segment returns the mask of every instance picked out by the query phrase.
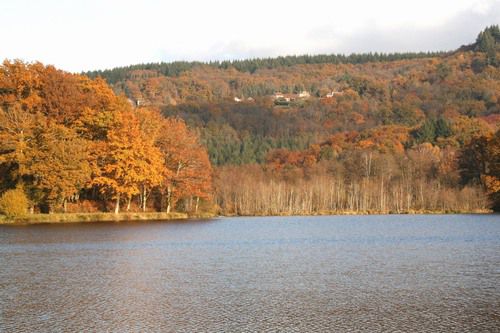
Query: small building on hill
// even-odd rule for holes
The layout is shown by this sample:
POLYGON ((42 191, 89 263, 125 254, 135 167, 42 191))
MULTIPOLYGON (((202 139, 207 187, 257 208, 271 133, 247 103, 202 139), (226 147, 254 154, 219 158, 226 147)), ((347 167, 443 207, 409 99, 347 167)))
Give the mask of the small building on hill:
POLYGON ((342 91, 332 91, 328 93, 324 96, 327 98, 331 98, 335 96, 343 95, 345 93, 342 91))
POLYGON ((300 92, 298 95, 299 98, 309 98, 311 96, 309 92, 304 90, 305 91, 300 92))

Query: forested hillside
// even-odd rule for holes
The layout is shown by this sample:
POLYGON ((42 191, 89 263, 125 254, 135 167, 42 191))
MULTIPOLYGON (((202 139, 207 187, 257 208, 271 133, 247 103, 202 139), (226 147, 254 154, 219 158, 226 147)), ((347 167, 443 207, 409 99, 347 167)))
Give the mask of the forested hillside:
MULTIPOLYGON (((339 131, 354 130, 360 132, 381 125, 401 125, 412 129, 430 119, 445 118, 449 120, 466 117, 488 121, 498 113, 498 102, 499 82, 495 56, 491 54, 491 47, 483 45, 482 38, 467 51, 451 52, 431 57, 389 61, 375 61, 356 64, 342 63, 304 64, 304 61, 291 62, 287 65, 266 66, 267 63, 282 63, 281 59, 256 60, 258 70, 241 70, 247 66, 238 66, 253 61, 229 63, 225 68, 208 64, 190 63, 177 75, 164 75, 160 65, 132 66, 130 70, 118 69, 102 73, 117 93, 125 93, 134 104, 160 107, 168 115, 181 115, 192 126, 202 128, 204 137, 218 146, 217 138, 211 138, 211 132, 228 131, 223 137, 229 140, 228 145, 235 144, 241 152, 247 134, 259 140, 265 138, 272 147, 303 148, 312 142, 318 142, 339 131), (304 91, 309 92, 310 97, 279 105, 273 98, 276 92, 293 95, 304 91), (114 71, 119 71, 126 79, 114 81, 114 71), (333 92, 331 98, 326 97, 333 92)), ((263 161, 263 154, 256 153, 253 161, 239 155, 240 160, 232 156, 226 156, 214 146, 210 148, 212 160, 218 164, 263 161)), ((358 55, 363 59, 370 59, 369 55, 358 55)))
POLYGON ((264 210, 268 213, 333 210, 380 210, 385 211, 465 209, 487 206, 483 193, 488 168, 471 173, 465 169, 479 166, 467 165, 462 150, 478 138, 491 138, 497 130, 500 117, 500 72, 498 58, 500 47, 500 34, 498 26, 492 26, 480 33, 474 43, 450 52, 389 55, 373 54, 342 56, 305 56, 250 60, 204 64, 195 63, 149 64, 92 73, 106 78, 117 92, 126 94, 133 103, 160 108, 164 115, 182 117, 190 127, 198 131, 214 165, 222 167, 217 170, 219 204, 226 210, 236 213, 251 214, 264 210), (248 187, 228 185, 232 177, 239 184, 243 178, 248 178, 248 187), (322 188, 307 194, 301 193, 314 187, 311 182, 322 188), (279 196, 281 204, 268 204, 279 196), (269 191, 269 197, 262 197, 263 190, 269 191))
MULTIPOLYGON (((209 63, 185 62, 138 65, 89 73, 90 79, 83 75, 70 75, 39 64, 5 63, 0 72, 3 124, 12 116, 18 121, 29 114, 28 133, 45 133, 40 136, 32 134, 33 156, 28 158, 23 149, 2 145, 3 191, 21 184, 30 194, 31 202, 58 203, 60 207, 71 198, 99 201, 114 200, 117 205, 124 196, 129 204, 135 197, 146 208, 146 193, 153 191, 157 208, 191 209, 198 198, 209 200, 224 214, 306 214, 352 212, 468 211, 499 208, 500 33, 497 25, 480 32, 476 41, 455 51, 438 53, 299 56, 209 63), (43 147, 57 146, 44 142, 58 137, 75 149, 73 156, 88 156, 79 161, 65 161, 63 165, 85 165, 83 178, 67 190, 54 190, 52 183, 61 183, 59 178, 43 183, 39 166, 31 166, 29 161, 47 161, 43 147), (143 148, 133 157, 138 162, 163 155, 163 178, 142 179, 140 175, 151 171, 145 165, 131 189, 119 187, 106 176, 118 169, 106 166, 119 158, 112 153, 125 143, 143 148), (169 162, 169 148, 193 156, 192 170, 185 175, 194 179, 192 183, 175 180, 183 164, 178 157, 169 162), (198 139, 215 169, 213 192, 209 184, 212 173, 198 139), (117 97, 97 75, 107 80, 117 97), (33 70, 43 78, 33 81, 33 70), (172 193, 177 193, 174 201, 167 201, 172 193)), ((24 128, 15 127, 16 139, 25 135, 24 128)), ((1 135, 9 135, 13 130, 4 124, 1 135)), ((123 171, 133 167, 125 165, 123 171)))

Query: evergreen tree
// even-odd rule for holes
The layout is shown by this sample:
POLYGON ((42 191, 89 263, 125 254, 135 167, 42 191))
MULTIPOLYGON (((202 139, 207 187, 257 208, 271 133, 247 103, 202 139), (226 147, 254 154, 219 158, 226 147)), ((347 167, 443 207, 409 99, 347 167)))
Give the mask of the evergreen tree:
POLYGON ((490 65, 496 65, 496 37, 493 37, 492 32, 496 36, 498 35, 497 28, 491 28, 486 29, 478 35, 476 42, 476 50, 482 52, 486 53, 487 59, 487 63, 490 65))

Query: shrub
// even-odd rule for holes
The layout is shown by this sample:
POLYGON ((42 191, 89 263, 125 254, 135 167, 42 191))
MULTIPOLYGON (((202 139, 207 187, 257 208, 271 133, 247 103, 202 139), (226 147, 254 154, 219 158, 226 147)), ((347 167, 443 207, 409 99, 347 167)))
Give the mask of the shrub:
POLYGON ((27 197, 22 188, 17 188, 6 191, 0 198, 0 212, 10 218, 23 217, 27 212, 29 202, 27 197))

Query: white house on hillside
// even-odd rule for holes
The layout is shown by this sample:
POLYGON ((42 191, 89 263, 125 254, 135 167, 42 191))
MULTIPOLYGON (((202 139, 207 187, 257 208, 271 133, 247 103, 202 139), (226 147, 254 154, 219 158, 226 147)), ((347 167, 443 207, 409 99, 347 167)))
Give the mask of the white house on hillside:
POLYGON ((328 93, 324 96, 327 98, 332 98, 334 96, 339 95, 343 95, 343 92, 339 91, 332 91, 328 93))
POLYGON ((308 98, 310 97, 310 93, 306 91, 303 91, 299 93, 298 96, 300 98, 308 98))

